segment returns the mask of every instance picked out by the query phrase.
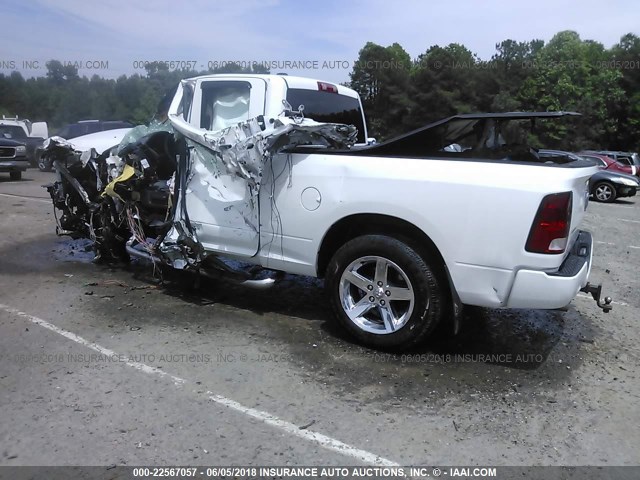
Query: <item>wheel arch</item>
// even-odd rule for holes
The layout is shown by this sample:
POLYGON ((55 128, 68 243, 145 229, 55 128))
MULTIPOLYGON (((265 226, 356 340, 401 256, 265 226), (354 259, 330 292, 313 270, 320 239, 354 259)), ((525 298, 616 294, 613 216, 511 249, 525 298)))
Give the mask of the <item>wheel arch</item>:
POLYGON ((441 267, 446 267, 446 263, 436 245, 426 233, 408 221, 392 216, 381 214, 354 214, 343 218, 334 223, 327 231, 320 245, 317 260, 317 273, 320 278, 324 277, 328 265, 335 252, 348 241, 359 236, 369 234, 384 234, 394 237, 411 241, 411 246, 421 253, 430 253, 436 255, 441 267))
POLYGON ((323 279, 331 259, 338 249, 350 240, 359 236, 370 234, 384 234, 405 241, 421 255, 426 258, 435 257, 437 261, 435 267, 443 280, 447 282, 449 287, 447 292, 450 300, 452 319, 452 325, 454 333, 459 332, 462 309, 462 304, 445 261, 437 246, 425 232, 413 224, 403 219, 389 215, 364 213, 350 215, 341 219, 333 224, 326 233, 320 245, 317 258, 317 276, 323 279))

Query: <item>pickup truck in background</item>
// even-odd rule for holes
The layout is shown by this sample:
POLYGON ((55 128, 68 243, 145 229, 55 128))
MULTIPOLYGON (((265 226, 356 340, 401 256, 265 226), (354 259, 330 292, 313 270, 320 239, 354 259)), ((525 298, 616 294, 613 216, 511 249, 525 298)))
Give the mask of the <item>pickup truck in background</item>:
POLYGON ((26 147, 23 143, 0 137, 0 172, 9 172, 11 180, 20 180, 22 177, 22 173, 29 167, 29 162, 26 156, 26 147))
MULTIPOLYGON (((97 135, 96 137, 90 136, 99 132, 110 131, 116 135, 121 135, 120 140, 125 132, 129 130, 135 125, 125 121, 82 120, 77 122, 66 125, 56 133, 56 136, 66 140, 72 140, 77 138, 81 138, 80 142, 91 142, 95 138, 99 139, 99 142, 111 139, 110 135, 97 135)), ((50 171, 52 167, 51 159, 43 153, 41 145, 36 151, 37 165, 41 171, 50 171)), ((119 141, 109 143, 108 146, 112 146, 119 141)), ((100 145, 93 145, 94 148, 100 145)))
POLYGON ((26 156, 31 166, 36 166, 39 150, 48 134, 48 127, 46 122, 32 122, 27 119, 20 119, 17 117, 7 117, 4 114, 0 121, 0 137, 9 140, 20 142, 26 146, 26 156))
POLYGON ((118 146, 101 152, 92 150, 81 152, 63 140, 50 139, 45 149, 53 156, 58 180, 48 188, 56 208, 61 209, 57 233, 93 239, 97 258, 108 261, 142 257, 161 266, 184 269, 264 289, 287 273, 324 278, 336 320, 360 342, 376 348, 407 349, 424 340, 440 322, 450 321, 456 331, 463 304, 487 307, 556 309, 568 305, 580 289, 590 292, 605 312, 611 308, 610 299, 600 300, 601 287, 588 284, 593 248, 591 233, 579 229, 588 203, 588 181, 597 168, 589 161, 542 158, 522 140, 526 135, 524 124, 576 115, 568 112, 510 113, 456 115, 379 144, 368 145, 366 122, 358 94, 350 88, 308 78, 276 75, 224 74, 182 80, 168 110, 168 123, 133 128, 118 146))

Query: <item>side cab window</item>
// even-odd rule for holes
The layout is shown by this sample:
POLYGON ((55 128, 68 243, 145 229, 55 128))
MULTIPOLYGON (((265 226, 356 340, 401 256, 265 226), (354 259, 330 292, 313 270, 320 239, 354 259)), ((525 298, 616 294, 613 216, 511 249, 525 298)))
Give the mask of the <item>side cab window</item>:
POLYGON ((199 80, 196 85, 188 121, 192 126, 212 131, 220 130, 264 114, 265 106, 266 82, 261 79, 239 77, 239 79, 199 80))

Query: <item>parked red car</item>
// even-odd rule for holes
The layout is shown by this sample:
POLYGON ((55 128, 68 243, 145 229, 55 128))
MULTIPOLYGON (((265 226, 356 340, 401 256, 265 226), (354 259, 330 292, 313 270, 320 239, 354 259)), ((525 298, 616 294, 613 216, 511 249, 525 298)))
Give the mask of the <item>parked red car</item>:
POLYGON ((581 152, 577 154, 583 158, 594 162, 603 169, 614 172, 624 173, 630 175, 639 175, 640 173, 635 165, 629 165, 623 164, 605 155, 588 152, 581 152))

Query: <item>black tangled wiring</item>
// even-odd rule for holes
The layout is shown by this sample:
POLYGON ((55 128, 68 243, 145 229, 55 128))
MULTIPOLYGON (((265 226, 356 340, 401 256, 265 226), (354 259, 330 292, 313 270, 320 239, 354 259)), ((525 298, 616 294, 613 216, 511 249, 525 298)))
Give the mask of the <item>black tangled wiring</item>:
POLYGON ((186 140, 183 151, 179 157, 177 171, 179 175, 179 180, 178 185, 180 193, 179 197, 181 214, 187 229, 190 234, 194 233, 189 217, 186 203, 187 175, 190 170, 190 153, 189 149, 186 145, 186 140))
MULTIPOLYGON (((187 208, 186 199, 188 176, 191 166, 191 152, 184 139, 179 140, 184 143, 181 147, 181 152, 178 159, 177 172, 177 180, 174 192, 177 196, 182 222, 174 222, 173 225, 179 233, 179 237, 177 242, 180 246, 189 250, 195 255, 196 268, 201 261, 204 248, 196 239, 194 241, 195 231, 191 223, 187 208), (187 231, 184 231, 183 224, 187 231)), ((189 258, 189 254, 185 253, 185 257, 189 258)))
POLYGON ((287 160, 283 166, 283 167, 276 177, 273 165, 273 158, 272 156, 269 162, 271 176, 270 201, 271 208, 270 217, 270 224, 272 235, 272 239, 267 243, 268 251, 267 255, 270 255, 273 242, 275 241, 276 235, 280 235, 280 245, 281 257, 284 257, 283 236, 282 218, 275 198, 276 184, 280 177, 284 174, 285 170, 290 169, 291 155, 287 153, 287 160), (276 221, 274 226, 274 216, 276 221))
POLYGON ((186 207, 186 199, 184 193, 186 191, 187 177, 189 169, 189 149, 183 137, 176 140, 177 151, 176 155, 177 159, 174 188, 170 198, 171 207, 167 210, 166 221, 160 227, 160 233, 156 238, 151 248, 152 254, 160 256, 164 261, 169 262, 168 258, 163 255, 160 249, 162 243, 173 226, 179 233, 178 244, 184 244, 184 239, 189 238, 188 233, 193 234, 194 230, 190 221, 186 207), (174 209, 180 209, 187 231, 184 230, 181 223, 175 221, 175 214, 174 209))

